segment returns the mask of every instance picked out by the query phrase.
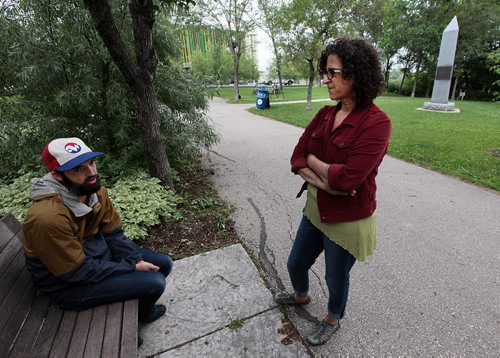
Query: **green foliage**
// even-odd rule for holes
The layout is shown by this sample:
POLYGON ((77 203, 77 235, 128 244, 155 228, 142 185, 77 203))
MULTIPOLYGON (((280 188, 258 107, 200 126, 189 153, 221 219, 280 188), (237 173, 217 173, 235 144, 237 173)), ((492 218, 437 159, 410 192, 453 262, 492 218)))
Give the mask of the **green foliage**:
MULTIPOLYGON (((463 87, 467 90, 467 99, 491 100, 495 96, 492 87, 495 80, 485 63, 487 54, 498 45, 500 37, 500 29, 498 25, 500 18, 500 4, 497 0, 463 1, 388 0, 380 8, 379 15, 375 16, 363 5, 360 9, 360 17, 363 24, 367 19, 374 18, 383 26, 377 26, 368 31, 382 52, 385 63, 385 69, 386 73, 390 70, 395 58, 408 72, 414 72, 417 68, 424 73, 418 76, 417 92, 427 92, 428 79, 433 80, 436 66, 442 32, 454 16, 457 16, 459 27, 459 35, 456 52, 453 74, 454 80, 458 80, 458 88, 463 87), (475 20, 481 17, 481 21, 475 20)), ((409 76, 399 78, 402 89, 396 90, 400 93, 412 93, 405 84, 413 79, 409 76)), ((376 0, 374 4, 380 2, 376 0)))
POLYGON ((214 222, 216 226, 218 234, 222 237, 228 234, 229 223, 231 214, 234 212, 235 208, 232 204, 227 205, 222 201, 211 193, 206 193, 202 196, 191 199, 190 204, 193 209, 197 211, 197 215, 201 218, 211 218, 214 222))
POLYGON ((242 82, 252 80, 258 80, 259 76, 259 72, 255 58, 247 53, 245 53, 240 57, 239 72, 239 80, 242 82))
POLYGON ((231 215, 234 213, 235 209, 234 205, 230 204, 226 205, 224 205, 216 212, 214 216, 216 223, 217 231, 219 235, 223 237, 227 235, 228 233, 229 226, 231 219, 231 215))
MULTIPOLYGON (((137 119, 134 99, 120 72, 94 29, 88 13, 82 6, 63 1, 41 2, 27 0, 9 3, 0 9, 0 36, 0 50, 1 72, 4 64, 9 67, 9 75, 0 79, 0 154, 5 159, 0 166, 0 176, 13 178, 19 170, 36 170, 41 167, 40 154, 42 148, 50 140, 57 137, 76 136, 81 138, 92 148, 105 152, 106 156, 100 160, 100 169, 110 183, 137 170, 147 170, 144 147, 137 119)), ((180 48, 177 37, 168 23, 163 22, 156 29, 154 39, 159 57, 155 84, 159 101, 164 104, 162 108, 162 134, 167 144, 167 150, 170 161, 174 163, 192 159, 201 148, 214 144, 218 138, 216 132, 206 116, 206 89, 185 76, 180 68, 171 62, 180 48)), ((112 7, 120 32, 132 50, 132 36, 127 2, 118 2, 112 7)))
MULTIPOLYGON (((287 60, 282 60, 281 65, 281 72, 283 80, 288 79, 296 79, 307 78, 309 74, 308 64, 304 61, 299 62, 287 60)), ((270 72, 271 79, 278 79, 277 68, 277 64, 274 60, 271 65, 270 72)))
MULTIPOLYGON (((193 77, 199 80, 202 79, 212 84, 229 84, 233 79, 233 71, 234 67, 232 54, 226 49, 224 45, 219 45, 208 49, 206 53, 199 52, 192 55, 190 64, 193 77)), ((243 82, 247 80, 254 80, 258 79, 259 75, 255 59, 246 52, 241 55, 239 66, 239 80, 243 82)))
POLYGON ((158 224, 162 220, 170 221, 181 219, 181 214, 177 209, 177 205, 182 202, 182 198, 171 191, 164 188, 158 179, 149 177, 146 173, 139 173, 134 176, 118 180, 112 188, 108 189, 109 195, 112 200, 121 219, 124 230, 127 236, 131 239, 141 238, 147 236, 149 227, 158 224))
POLYGON ((218 84, 228 84, 233 76, 233 63, 231 54, 221 45, 209 48, 205 54, 201 52, 193 53, 190 63, 193 77, 198 78, 209 78, 211 83, 218 84))
POLYGON ((162 126, 163 132, 169 135, 170 140, 166 141, 167 149, 171 158, 171 163, 175 166, 183 162, 195 160, 200 154, 203 148, 208 148, 218 142, 219 138, 218 133, 213 130, 210 123, 203 113, 195 111, 190 112, 172 111, 168 106, 161 106, 160 111, 162 122, 162 126))
POLYGON ((21 223, 25 214, 31 203, 30 190, 31 184, 31 180, 35 175, 31 171, 20 176, 10 183, 0 183, 0 216, 9 213, 16 217, 21 223))
POLYGON ((498 79, 493 82, 493 87, 492 89, 494 97, 496 101, 500 101, 500 48, 498 48, 493 52, 491 52, 488 56, 488 63, 490 66, 490 71, 494 73, 498 79))
POLYGON ((217 205, 218 202, 216 197, 211 196, 203 196, 205 197, 195 198, 192 202, 192 206, 200 210, 205 210, 213 207, 217 205))
POLYGON ((243 327, 244 323, 244 321, 238 318, 232 320, 228 326, 228 328, 234 331, 237 331, 243 327))

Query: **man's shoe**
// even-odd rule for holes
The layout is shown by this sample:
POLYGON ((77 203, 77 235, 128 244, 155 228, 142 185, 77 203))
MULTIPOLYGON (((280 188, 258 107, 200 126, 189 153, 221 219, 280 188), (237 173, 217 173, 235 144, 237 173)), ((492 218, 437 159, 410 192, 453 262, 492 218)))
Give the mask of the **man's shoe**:
POLYGON ((331 337, 340 327, 339 320, 335 326, 331 324, 324 319, 312 334, 307 337, 307 341, 312 345, 321 345, 327 342, 331 337))
POLYGON ((154 306, 147 317, 139 320, 140 323, 144 323, 145 324, 154 322, 156 320, 165 314, 166 310, 166 306, 161 304, 159 304, 154 306))

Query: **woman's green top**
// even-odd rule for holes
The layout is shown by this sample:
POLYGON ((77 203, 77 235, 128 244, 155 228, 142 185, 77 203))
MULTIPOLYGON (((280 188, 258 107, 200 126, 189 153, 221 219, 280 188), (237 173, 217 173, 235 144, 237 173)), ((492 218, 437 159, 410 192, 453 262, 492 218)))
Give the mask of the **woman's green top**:
POLYGON ((319 209, 317 203, 317 188, 308 183, 307 200, 303 213, 311 222, 318 229, 330 239, 349 252, 359 261, 366 261, 366 258, 374 253, 376 246, 376 212, 369 217, 364 219, 354 221, 328 224, 321 222, 319 209))

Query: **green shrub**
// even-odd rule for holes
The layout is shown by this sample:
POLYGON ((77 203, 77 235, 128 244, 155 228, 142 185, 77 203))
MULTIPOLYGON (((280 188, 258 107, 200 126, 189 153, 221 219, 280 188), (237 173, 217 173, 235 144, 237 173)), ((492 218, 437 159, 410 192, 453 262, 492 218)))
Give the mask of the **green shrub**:
MULTIPOLYGON (((138 122, 135 98, 118 68, 110 58, 91 21, 85 7, 66 2, 46 4, 38 3, 9 2, 7 6, 0 6, 0 36, 0 42, 4 45, 0 50, 0 138, 0 157, 10 159, 0 161, 0 178, 14 179, 18 170, 35 171, 42 167, 40 153, 44 145, 52 139, 60 137, 80 137, 93 149, 105 152, 106 156, 99 160, 99 169, 107 183, 111 183, 136 171, 148 170, 148 164, 145 160, 145 145, 141 137, 142 125, 138 122), (51 36, 46 36, 49 26, 51 36)), ((155 89, 161 112, 161 134, 166 140, 168 158, 172 166, 183 160, 194 161, 202 149, 217 142, 218 136, 214 126, 207 115, 207 90, 183 71, 181 67, 174 62, 180 54, 179 34, 169 22, 170 16, 163 15, 155 25, 154 41, 159 60, 155 76, 155 89)), ((130 17, 124 16, 121 23, 122 29, 130 28, 130 17)), ((124 40, 132 47, 132 33, 125 31, 124 40)), ((115 8, 123 15, 125 2, 115 8)))
POLYGON ((147 236, 149 227, 158 224, 162 218, 166 221, 177 220, 181 218, 181 212, 177 210, 177 206, 183 199, 171 191, 164 188, 160 183, 158 179, 149 177, 146 173, 140 172, 134 176, 118 180, 112 188, 108 189, 109 194, 120 216, 126 235, 131 239, 141 238, 147 236))
POLYGON ((9 183, 4 184, 0 183, 0 216, 9 213, 16 217, 19 221, 23 220, 25 214, 31 203, 30 191, 31 183, 30 185, 31 179, 35 176, 32 172, 28 172, 9 183))

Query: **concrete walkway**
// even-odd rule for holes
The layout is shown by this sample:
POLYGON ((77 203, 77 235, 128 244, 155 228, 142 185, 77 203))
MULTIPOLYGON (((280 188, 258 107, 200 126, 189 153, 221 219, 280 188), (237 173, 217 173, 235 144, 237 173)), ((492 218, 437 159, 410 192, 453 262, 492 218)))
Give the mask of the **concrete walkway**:
MULTIPOLYGON (((496 193, 387 156, 380 169, 378 180, 378 242, 376 254, 365 263, 357 263, 351 273, 351 291, 346 316, 342 321, 342 327, 326 345, 310 349, 316 356, 445 356, 498 357, 500 350, 500 287, 500 196, 496 193)), ((205 165, 214 171, 214 181, 222 197, 236 206, 234 218, 238 233, 274 291, 291 288, 285 263, 301 216, 305 198, 294 199, 302 180, 290 173, 289 157, 303 129, 250 114, 246 109, 253 105, 228 105, 216 97, 211 104, 210 114, 222 135, 222 141, 205 157, 205 165)), ((326 312, 327 293, 324 281, 324 264, 321 256, 311 271, 311 294, 313 301, 306 308, 286 309, 301 335, 305 337, 326 312)), ((284 346, 282 351, 267 351, 261 356, 280 356, 289 354, 284 346)))
POLYGON ((306 349, 298 342, 287 345, 280 342, 288 336, 280 333, 283 328, 283 315, 273 302, 271 293, 265 286, 255 266, 242 246, 239 244, 176 261, 165 292, 159 301, 167 306, 167 311, 165 316, 150 324, 140 326, 139 333, 145 340, 139 351, 139 357, 153 356, 166 357, 308 357, 306 349))

